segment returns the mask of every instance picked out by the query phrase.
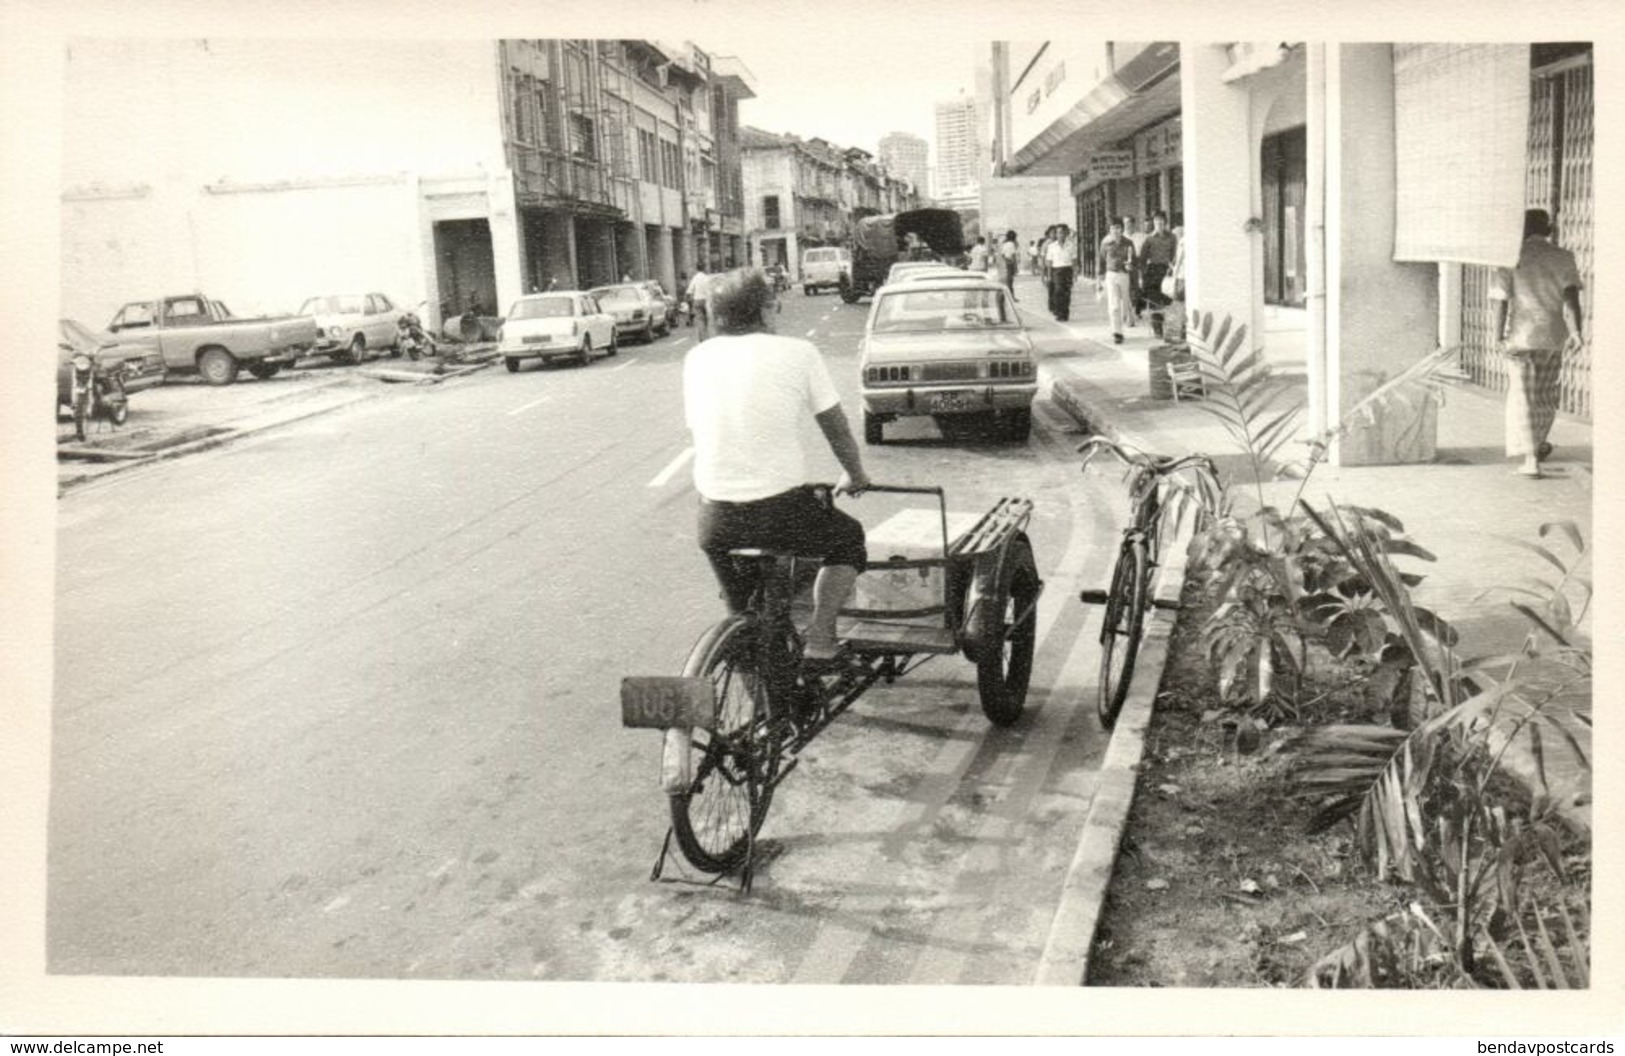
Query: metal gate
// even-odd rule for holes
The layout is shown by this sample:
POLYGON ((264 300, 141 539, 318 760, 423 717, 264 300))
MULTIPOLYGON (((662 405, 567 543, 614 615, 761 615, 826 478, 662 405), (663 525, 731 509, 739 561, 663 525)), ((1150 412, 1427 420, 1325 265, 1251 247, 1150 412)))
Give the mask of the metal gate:
MULTIPOLYGON (((1556 219, 1555 242, 1574 253, 1582 281, 1581 302, 1585 319, 1586 344, 1577 354, 1565 356, 1560 386, 1562 411, 1589 420, 1591 416, 1591 348, 1594 262, 1593 125, 1593 70, 1589 52, 1535 72, 1532 85, 1526 181, 1526 207, 1547 209, 1556 219)), ((1492 304, 1488 297, 1492 268, 1470 265, 1463 268, 1461 332, 1463 368, 1475 382, 1498 391, 1507 388, 1505 365, 1494 351, 1492 304)))

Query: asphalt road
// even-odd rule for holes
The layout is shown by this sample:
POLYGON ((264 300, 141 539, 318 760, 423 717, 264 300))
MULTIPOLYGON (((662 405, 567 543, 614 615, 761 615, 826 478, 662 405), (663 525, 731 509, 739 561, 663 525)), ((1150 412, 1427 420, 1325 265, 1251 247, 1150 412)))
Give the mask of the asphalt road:
MULTIPOLYGON (((1023 984, 1030 981, 1087 808, 1104 740, 1093 722, 1094 615, 1076 600, 1079 586, 1104 580, 1122 504, 1108 480, 1080 475, 1064 417, 1041 400, 1029 445, 940 435, 928 419, 888 427, 888 445, 866 450, 872 476, 883 482, 944 485, 955 513, 979 513, 1002 494, 1028 495, 1038 506, 1030 532, 1045 588, 1028 716, 1010 730, 991 729, 978 708, 973 665, 949 656, 867 696, 813 745, 773 801, 754 892, 649 878, 668 820, 658 781, 659 733, 620 727, 617 685, 623 674, 673 674, 721 604, 691 537, 694 508, 678 379, 687 331, 588 366, 489 371, 385 398, 67 494, 60 502, 47 924, 48 970, 57 973, 214 976, 1023 984)), ((792 292, 777 327, 820 344, 857 426, 855 349, 865 309, 792 292)), ((838 469, 808 425, 827 480, 838 469)), ((849 507, 866 520, 881 508, 868 496, 849 507)))

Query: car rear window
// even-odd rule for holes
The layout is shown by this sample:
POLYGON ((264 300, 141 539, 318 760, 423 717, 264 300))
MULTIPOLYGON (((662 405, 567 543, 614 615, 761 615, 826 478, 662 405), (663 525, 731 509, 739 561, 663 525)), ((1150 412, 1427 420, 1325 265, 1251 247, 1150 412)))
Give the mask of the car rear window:
POLYGON ((298 314, 305 315, 349 314, 364 314, 363 301, 362 296, 324 296, 309 298, 301 308, 298 314))
POLYGON ((647 292, 624 287, 618 287, 589 291, 602 304, 641 304, 647 292))
POLYGON ((546 297, 544 298, 526 299, 516 302, 508 318, 513 320, 569 317, 573 314, 571 297, 546 297))
POLYGON ((974 329, 1015 326, 1017 321, 1005 290, 985 289, 933 289, 885 294, 876 303, 873 328, 874 332, 890 332, 924 330, 974 329))
POLYGON ((839 254, 837 250, 829 249, 809 250, 806 255, 806 260, 813 263, 830 262, 839 260, 839 254))

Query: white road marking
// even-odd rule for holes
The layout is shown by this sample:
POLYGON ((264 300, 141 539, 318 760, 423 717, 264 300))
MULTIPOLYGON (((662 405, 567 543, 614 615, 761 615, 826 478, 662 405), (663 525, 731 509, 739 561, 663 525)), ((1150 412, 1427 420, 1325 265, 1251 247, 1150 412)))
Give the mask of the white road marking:
POLYGON ((544 396, 506 412, 510 416, 516 415, 552 400, 554 395, 550 394, 544 396))
POLYGON ((809 330, 806 335, 809 338, 815 335, 816 331, 816 328, 809 330))
POLYGON ((629 360, 623 362, 617 366, 611 368, 605 372, 611 373, 620 371, 628 368, 633 365, 633 361, 629 360))
POLYGON ((687 447, 653 479, 646 486, 653 488, 663 487, 693 457, 695 450, 691 447, 687 447))
POLYGON ((674 343, 674 345, 681 345, 693 339, 690 336, 686 335, 677 339, 674 343))

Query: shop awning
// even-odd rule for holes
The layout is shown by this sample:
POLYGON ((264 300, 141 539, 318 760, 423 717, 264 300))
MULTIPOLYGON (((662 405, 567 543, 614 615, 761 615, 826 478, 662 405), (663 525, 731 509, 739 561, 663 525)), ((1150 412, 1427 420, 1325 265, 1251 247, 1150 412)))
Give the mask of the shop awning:
POLYGON ((1156 121, 1180 112, 1179 46, 1174 43, 1152 44, 1111 74, 1014 155, 1006 169, 1005 175, 1040 176, 1072 176, 1085 168, 1092 154, 1156 121))

